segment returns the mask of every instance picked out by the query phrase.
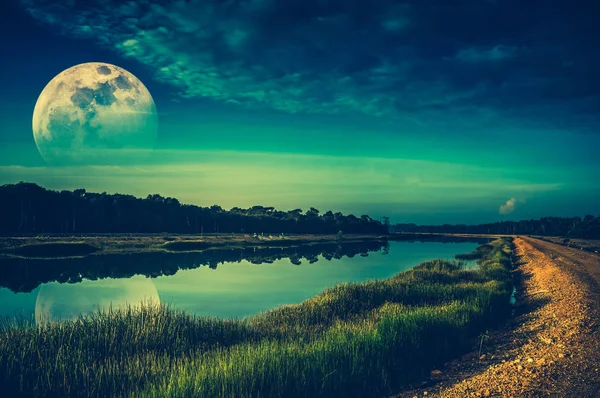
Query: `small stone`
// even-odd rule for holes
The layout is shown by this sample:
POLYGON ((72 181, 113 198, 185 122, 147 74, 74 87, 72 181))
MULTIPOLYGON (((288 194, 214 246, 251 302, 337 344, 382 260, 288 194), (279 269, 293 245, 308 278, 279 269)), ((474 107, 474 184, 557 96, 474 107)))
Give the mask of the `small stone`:
POLYGON ((482 355, 481 355, 479 359, 482 360, 486 358, 486 355, 484 354, 482 355))
POLYGON ((528 361, 530 363, 534 362, 533 361, 533 359, 532 358, 528 358, 527 362, 528 361))
POLYGON ((438 370, 432 370, 431 372, 431 376, 434 377, 434 376, 438 376, 442 375, 442 371, 438 370))
POLYGON ((560 358, 564 358, 564 354, 563 353, 559 353, 558 356, 560 358))
POLYGON ((520 371, 524 368, 520 365, 517 366, 518 371, 520 371))

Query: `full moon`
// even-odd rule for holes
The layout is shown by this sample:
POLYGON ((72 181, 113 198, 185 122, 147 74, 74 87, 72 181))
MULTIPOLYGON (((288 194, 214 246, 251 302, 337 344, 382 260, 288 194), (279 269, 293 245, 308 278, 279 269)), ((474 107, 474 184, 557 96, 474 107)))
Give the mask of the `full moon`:
POLYGON ((154 101, 149 91, 139 79, 123 68, 106 63, 92 62, 74 66, 65 70, 52 79, 41 92, 34 109, 32 124, 35 142, 42 157, 47 163, 63 165, 74 164, 112 164, 125 162, 145 156, 155 146, 158 127, 157 115, 154 101))

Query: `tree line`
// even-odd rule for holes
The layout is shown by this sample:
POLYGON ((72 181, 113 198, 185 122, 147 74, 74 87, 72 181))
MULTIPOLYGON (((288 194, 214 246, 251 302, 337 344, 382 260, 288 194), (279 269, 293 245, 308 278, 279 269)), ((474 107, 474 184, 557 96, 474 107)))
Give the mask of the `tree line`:
POLYGON ((142 199, 131 195, 99 193, 88 192, 84 189, 53 191, 32 183, 22 182, 0 186, 0 234, 57 233, 190 233, 194 234, 213 233, 254 233, 335 234, 339 232, 353 234, 387 234, 389 223, 387 218, 381 221, 373 219, 367 215, 359 216, 329 211, 323 213, 312 207, 306 211, 299 209, 280 211, 272 207, 256 206, 246 209, 235 207, 227 211, 219 206, 204 207, 180 203, 177 199, 154 194, 142 199))
POLYGON ((546 217, 536 220, 506 221, 475 225, 464 225, 466 224, 452 225, 446 224, 437 226, 431 225, 401 224, 396 224, 390 227, 390 232, 399 233, 445 233, 468 234, 501 234, 524 235, 559 236, 589 239, 600 239, 600 216, 587 215, 584 217, 546 217))

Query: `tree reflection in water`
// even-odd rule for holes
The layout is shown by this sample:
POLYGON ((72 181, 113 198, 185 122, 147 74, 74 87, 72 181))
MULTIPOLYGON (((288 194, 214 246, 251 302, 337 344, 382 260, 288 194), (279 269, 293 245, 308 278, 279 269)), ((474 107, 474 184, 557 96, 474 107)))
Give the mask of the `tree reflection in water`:
POLYGON ((108 278, 129 278, 135 275, 142 275, 153 278, 164 275, 172 275, 183 269, 192 269, 205 266, 215 270, 219 264, 227 262, 240 262, 244 260, 254 264, 271 263, 280 259, 289 258, 292 264, 301 265, 303 260, 309 263, 317 262, 320 256, 327 260, 338 259, 345 257, 351 258, 357 255, 367 256, 369 252, 381 251, 386 255, 388 251, 388 240, 369 240, 362 241, 309 244, 290 247, 258 247, 209 249, 195 252, 148 252, 124 254, 95 254, 77 258, 45 259, 32 259, 8 257, 0 257, 0 286, 8 288, 14 292, 30 292, 41 284, 55 281, 61 283, 78 283, 84 279, 93 280, 108 278))

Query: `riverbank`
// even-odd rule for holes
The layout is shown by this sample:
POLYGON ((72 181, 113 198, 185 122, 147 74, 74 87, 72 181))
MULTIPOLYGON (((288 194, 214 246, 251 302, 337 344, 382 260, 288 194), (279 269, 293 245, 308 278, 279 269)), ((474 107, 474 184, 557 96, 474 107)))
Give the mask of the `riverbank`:
POLYGON ((218 248, 267 247, 289 247, 301 245, 342 242, 347 243, 351 242, 387 240, 387 235, 315 235, 311 234, 299 235, 265 235, 243 234, 186 235, 168 234, 144 235, 136 234, 95 234, 91 235, 75 235, 71 236, 55 235, 45 235, 21 237, 0 237, 0 255, 26 257, 63 257, 87 255, 173 251, 171 252, 208 250, 218 248))
POLYGON ((5 324, 0 329, 0 378, 4 391, 10 394, 77 396, 137 395, 148 396, 247 396, 258 391, 264 396, 382 396, 418 380, 443 363, 468 349, 479 334, 500 324, 510 313, 509 299, 512 288, 509 241, 499 240, 489 244, 491 250, 482 251, 478 270, 466 270, 457 262, 438 260, 428 262, 386 280, 338 285, 300 304, 286 306, 240 321, 200 318, 166 308, 149 305, 141 308, 103 313, 71 322, 49 323, 42 326, 5 324))
POLYGON ((358 256, 367 257, 370 253, 379 252, 386 253, 389 248, 389 241, 370 240, 352 241, 336 240, 290 246, 247 246, 231 248, 221 247, 192 251, 171 251, 165 250, 106 253, 100 252, 92 255, 82 256, 38 258, 12 256, 6 257, 0 256, 0 287, 6 287, 15 292, 30 292, 42 284, 55 281, 63 283, 77 283, 86 279, 93 280, 107 278, 129 278, 135 275, 143 275, 149 278, 155 278, 167 275, 174 275, 180 270, 190 270, 205 266, 215 270, 221 264, 245 260, 253 264, 271 263, 286 258, 294 265, 317 262, 320 258, 327 260, 358 256))
POLYGON ((519 265, 515 273, 521 281, 516 299, 515 315, 503 329, 490 333, 484 341, 481 355, 474 347, 472 352, 433 372, 425 382, 424 387, 403 392, 396 397, 420 397, 425 395, 436 397, 488 397, 533 397, 546 396, 569 397, 595 397, 600 395, 600 259, 597 255, 535 239, 525 237, 515 239, 515 259, 519 265))
POLYGON ((217 249, 230 249, 260 247, 294 247, 304 245, 335 243, 345 244, 355 242, 382 241, 461 242, 472 241, 470 242, 484 243, 503 236, 489 235, 418 234, 396 234, 380 235, 358 234, 342 234, 328 235, 306 234, 289 235, 279 234, 209 234, 205 235, 157 234, 98 234, 64 235, 49 234, 43 235, 4 237, 0 236, 0 256, 31 258, 48 258, 79 257, 89 255, 162 252, 190 252, 217 249))

